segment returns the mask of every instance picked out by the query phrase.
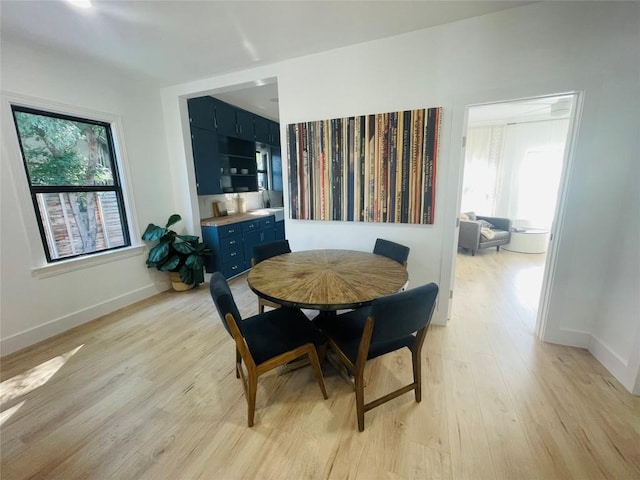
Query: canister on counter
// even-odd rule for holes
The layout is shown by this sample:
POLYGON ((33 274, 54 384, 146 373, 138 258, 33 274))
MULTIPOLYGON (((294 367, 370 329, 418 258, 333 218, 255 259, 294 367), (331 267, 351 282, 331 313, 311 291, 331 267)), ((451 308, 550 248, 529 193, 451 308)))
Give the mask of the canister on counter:
POLYGON ((246 213, 247 210, 246 199, 241 197, 237 197, 236 199, 235 197, 236 207, 236 212, 239 213, 246 213))

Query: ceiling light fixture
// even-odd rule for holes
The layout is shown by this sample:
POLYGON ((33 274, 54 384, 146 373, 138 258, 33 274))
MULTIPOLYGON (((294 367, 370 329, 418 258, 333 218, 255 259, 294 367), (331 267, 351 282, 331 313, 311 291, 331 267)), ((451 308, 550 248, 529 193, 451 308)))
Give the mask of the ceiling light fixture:
POLYGON ((65 0, 69 3, 76 7, 84 9, 88 9, 92 7, 92 5, 91 0, 65 0))

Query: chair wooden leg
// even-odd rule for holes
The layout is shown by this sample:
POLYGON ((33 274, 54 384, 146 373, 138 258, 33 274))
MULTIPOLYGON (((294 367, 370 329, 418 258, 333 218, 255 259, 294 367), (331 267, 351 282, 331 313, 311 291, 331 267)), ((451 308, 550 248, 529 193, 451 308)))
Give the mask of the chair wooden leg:
POLYGON ((254 423, 255 410, 257 389, 257 375, 253 372, 249 372, 248 377, 246 395, 247 395, 248 415, 248 427, 252 427, 254 423))
POLYGON ((240 371, 242 359, 241 355, 238 349, 236 347, 236 365, 235 369, 236 373, 236 378, 240 378, 240 371))
POLYGON ((414 382, 416 385, 414 393, 415 393, 415 398, 416 402, 421 402, 421 362, 419 357, 420 353, 412 350, 412 356, 413 370, 414 382))
POLYGON ((328 396, 325 385, 319 360, 314 346, 312 346, 308 353, 309 360, 313 369, 319 386, 322 392, 324 399, 328 399, 328 396))
POLYGON ((364 386, 363 371, 357 371, 355 377, 355 384, 356 404, 356 408, 358 427, 358 431, 364 431, 364 415, 365 411, 364 404, 364 386))

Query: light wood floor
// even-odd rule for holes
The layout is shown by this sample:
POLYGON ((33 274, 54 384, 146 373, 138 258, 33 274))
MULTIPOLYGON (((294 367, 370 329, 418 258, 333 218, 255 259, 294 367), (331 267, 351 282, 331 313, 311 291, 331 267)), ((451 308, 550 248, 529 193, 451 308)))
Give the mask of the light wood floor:
MULTIPOLYGON (((255 427, 246 428, 246 407, 241 384, 233 373, 234 345, 219 321, 205 285, 186 293, 168 292, 2 359, 1 479, 346 479, 640 479, 640 398, 630 395, 587 351, 539 343, 532 334, 537 294, 527 293, 526 284, 538 285, 544 256, 488 251, 472 256, 460 253, 453 316, 448 327, 431 327, 424 346, 423 401, 418 405, 409 394, 366 413, 366 431, 357 432, 354 395, 348 384, 327 365, 325 373, 329 399, 324 401, 308 367, 286 375, 266 375, 259 384, 255 427)), ((393 354, 371 361, 367 371, 367 399, 410 379, 409 352, 393 354)), ((258 305, 243 276, 230 283, 243 315, 255 314, 258 305)))

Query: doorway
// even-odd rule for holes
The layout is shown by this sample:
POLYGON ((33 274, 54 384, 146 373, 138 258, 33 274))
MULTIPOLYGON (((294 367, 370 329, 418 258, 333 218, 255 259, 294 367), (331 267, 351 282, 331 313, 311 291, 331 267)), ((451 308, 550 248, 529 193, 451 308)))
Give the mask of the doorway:
POLYGON ((577 95, 571 93, 468 106, 460 212, 464 213, 509 220, 511 227, 511 242, 506 245, 477 250, 474 254, 458 247, 454 280, 456 294, 452 303, 452 319, 462 316, 470 309, 469 298, 475 298, 474 303, 500 302, 489 308, 487 314, 515 321, 518 327, 532 333, 541 331, 540 324, 544 321, 540 305, 545 305, 546 283, 550 250, 566 168, 577 95))
MULTIPOLYGON (((243 157, 241 167, 249 157, 255 158, 255 165, 248 164, 247 172, 233 164, 223 164, 224 173, 219 180, 223 194, 198 194, 198 211, 196 215, 201 219, 213 216, 213 204, 217 204, 226 212, 236 211, 240 208, 250 210, 254 210, 267 207, 272 208, 283 207, 282 162, 279 131, 279 106, 277 77, 260 79, 240 84, 229 85, 207 92, 200 92, 200 96, 210 96, 226 104, 234 112, 242 112, 245 123, 242 127, 248 127, 255 132, 255 141, 242 137, 242 151, 229 151, 229 147, 221 148, 228 157, 243 157)), ((222 135, 235 138, 233 134, 220 134, 222 135)), ((231 112, 231 116, 239 114, 231 112)))

